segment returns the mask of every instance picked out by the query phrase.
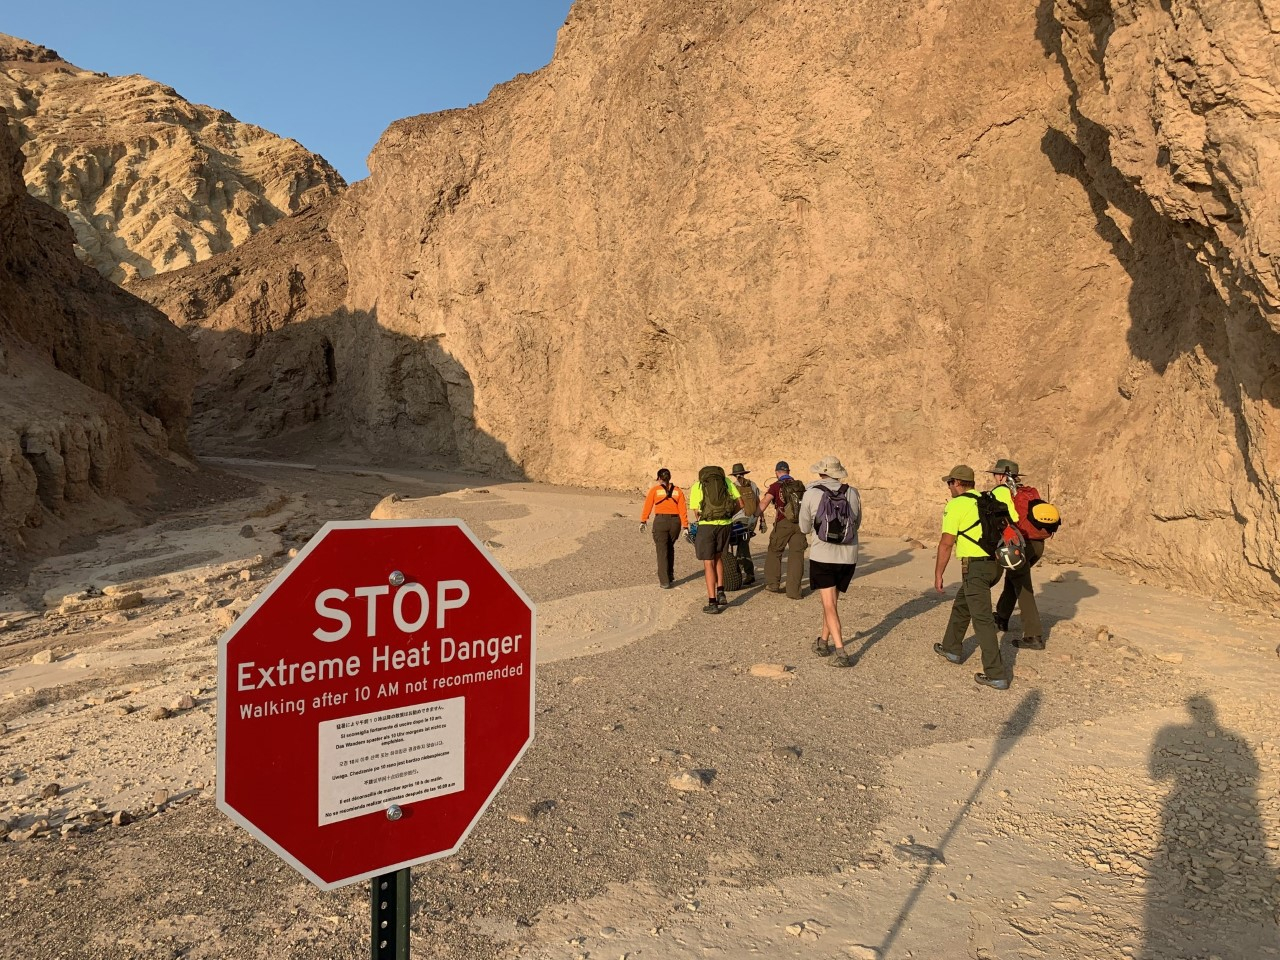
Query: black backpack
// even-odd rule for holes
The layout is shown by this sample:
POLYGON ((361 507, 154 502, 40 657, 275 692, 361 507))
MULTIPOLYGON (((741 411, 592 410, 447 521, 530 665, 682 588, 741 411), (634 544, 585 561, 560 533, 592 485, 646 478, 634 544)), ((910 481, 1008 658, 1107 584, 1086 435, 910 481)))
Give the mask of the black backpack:
POLYGON ((1009 569, 1020 569, 1025 563, 1025 538, 1010 518, 1007 505, 990 491, 978 493, 967 492, 961 495, 975 499, 978 509, 978 521, 958 534, 978 546, 990 557, 1009 569), (969 533, 975 528, 980 527, 980 535, 976 538, 969 533))

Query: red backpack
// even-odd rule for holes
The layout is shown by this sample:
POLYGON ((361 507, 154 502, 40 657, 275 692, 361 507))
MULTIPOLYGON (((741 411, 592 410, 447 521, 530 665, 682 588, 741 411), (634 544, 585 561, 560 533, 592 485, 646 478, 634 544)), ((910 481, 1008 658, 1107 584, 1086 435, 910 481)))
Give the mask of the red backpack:
POLYGON ((1016 524, 1018 528, 1028 540, 1042 541, 1048 538, 1052 533, 1034 525, 1030 519, 1031 506, 1037 501, 1042 502, 1037 489, 1033 487, 1019 485, 1013 498, 1014 508, 1020 517, 1016 524))

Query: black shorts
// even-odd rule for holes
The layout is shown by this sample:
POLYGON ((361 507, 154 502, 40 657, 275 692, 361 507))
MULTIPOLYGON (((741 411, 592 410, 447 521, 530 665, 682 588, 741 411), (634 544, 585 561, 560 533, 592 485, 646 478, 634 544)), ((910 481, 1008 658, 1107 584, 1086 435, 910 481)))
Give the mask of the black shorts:
POLYGON ((847 592, 856 568, 856 564, 839 564, 810 560, 810 585, 813 590, 835 587, 839 593, 847 592))
POLYGON ((730 530, 730 524, 717 524, 699 523, 695 538, 695 554, 697 559, 704 561, 714 560, 721 556, 729 546, 730 530))

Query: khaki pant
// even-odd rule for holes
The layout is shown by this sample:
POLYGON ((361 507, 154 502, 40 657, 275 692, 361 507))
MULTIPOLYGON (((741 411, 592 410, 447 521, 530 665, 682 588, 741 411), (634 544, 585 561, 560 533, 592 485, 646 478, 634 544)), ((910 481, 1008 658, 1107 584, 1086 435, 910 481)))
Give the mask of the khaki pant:
POLYGON ((995 609, 995 618, 1008 622, 1016 603, 1020 612, 1022 637, 1043 637, 1043 631, 1032 582, 1031 569, 1043 555, 1045 547, 1044 541, 1028 540, 1026 552, 1027 565, 1018 571, 1004 571, 1004 585, 995 609))
POLYGON ((802 596, 802 582, 804 570, 804 557, 807 541, 796 522, 784 519, 775 521, 771 532, 765 566, 765 584, 768 589, 780 587, 783 552, 787 553, 787 572, 786 591, 789 598, 798 599, 802 596))
POLYGON ((982 652, 983 674, 992 679, 1006 679, 1008 675, 1002 659, 991 606, 991 589, 1000 579, 1002 569, 993 558, 965 558, 961 560, 962 580, 953 603, 949 621, 941 644, 945 653, 957 656, 962 655, 963 643, 971 619, 982 652))

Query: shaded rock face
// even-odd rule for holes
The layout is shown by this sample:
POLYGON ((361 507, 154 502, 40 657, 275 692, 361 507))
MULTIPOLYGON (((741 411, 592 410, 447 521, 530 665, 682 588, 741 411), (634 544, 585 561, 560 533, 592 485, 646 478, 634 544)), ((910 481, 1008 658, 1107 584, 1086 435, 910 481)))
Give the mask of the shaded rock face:
MULTIPOLYGON (((577 0, 549 67, 500 87, 481 106, 394 123, 370 156, 371 177, 349 189, 330 212, 322 247, 340 253, 347 282, 343 303, 291 310, 286 292, 308 258, 301 246, 268 268, 270 295, 228 299, 234 322, 210 312, 193 326, 254 331, 248 304, 256 298, 287 325, 249 335, 253 350, 219 389, 307 415, 312 438, 343 439, 384 460, 452 458, 467 468, 608 487, 638 487, 664 464, 687 486, 700 464, 744 461, 760 475, 780 456, 802 469, 828 452, 841 457, 861 490, 869 529, 924 535, 936 530, 947 492, 938 479, 956 462, 982 469, 1009 455, 1067 518, 1053 552, 1133 567, 1206 591, 1274 598, 1277 509, 1269 480, 1277 350, 1266 270, 1266 191, 1240 192, 1237 215, 1192 202, 1198 191, 1230 200, 1235 179, 1267 151, 1261 134, 1232 161, 1203 141, 1205 189, 1149 186, 1195 165, 1185 130, 1204 103, 1179 114, 1179 147, 1151 140, 1183 103, 1143 104, 1141 92, 1166 74, 1227 84, 1225 69, 1184 50, 1194 4, 987 0, 803 3, 577 0)), ((288 438, 297 418, 264 431, 268 448, 288 438)))
POLYGON ((122 282, 189 265, 235 246, 266 226, 342 189, 344 181, 325 161, 294 142, 236 120, 227 113, 187 102, 170 88, 141 76, 111 77, 78 69, 46 48, 0 34, 0 103, 16 121, 19 139, 28 158, 25 177, 29 192, 67 214, 75 233, 78 254, 111 279, 122 282))
POLYGON ((1057 1, 1055 30, 1045 35, 1046 47, 1061 61, 1072 96, 1072 123, 1067 132, 1080 151, 1086 188, 1120 259, 1132 275, 1130 349, 1143 370, 1129 382, 1130 403, 1154 429, 1150 440, 1130 451, 1149 484, 1153 552, 1177 551, 1198 579, 1234 592, 1275 586, 1280 567, 1280 506, 1275 489, 1280 475, 1280 264, 1280 122, 1274 110, 1280 91, 1273 27, 1280 10, 1276 3, 1230 4, 1192 0, 1093 0, 1085 4, 1057 1))
POLYGON ((0 111, 0 544, 6 550, 26 546, 52 547, 63 537, 126 520, 125 500, 146 496, 151 484, 147 461, 184 451, 194 370, 192 350, 180 332, 158 311, 117 287, 76 259, 67 218, 27 194, 22 177, 23 158, 4 113, 0 111))

